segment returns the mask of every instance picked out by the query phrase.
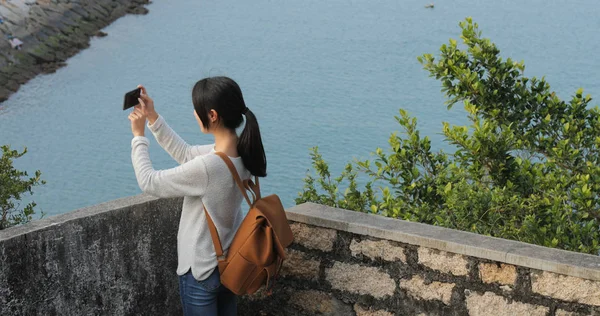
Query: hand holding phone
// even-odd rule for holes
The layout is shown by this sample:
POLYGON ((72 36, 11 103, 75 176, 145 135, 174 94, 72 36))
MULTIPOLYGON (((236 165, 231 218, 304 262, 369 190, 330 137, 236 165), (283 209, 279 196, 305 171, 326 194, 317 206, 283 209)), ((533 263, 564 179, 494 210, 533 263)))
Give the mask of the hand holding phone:
POLYGON ((124 110, 128 109, 132 107, 136 107, 148 120, 150 124, 154 124, 154 123, 158 118, 158 114, 155 110, 153 101, 147 94, 146 88, 142 85, 138 85, 136 89, 129 92, 125 95, 125 99, 123 108, 124 110))
POLYGON ((150 124, 154 124, 154 123, 158 118, 158 114, 155 109, 153 99, 148 96, 146 88, 142 85, 137 85, 139 86, 137 87, 141 89, 140 100, 141 98, 141 107, 142 111, 147 118, 150 124))
POLYGON ((123 110, 126 110, 139 104, 140 104, 139 100, 141 92, 141 88, 138 88, 126 93, 124 99, 123 110))

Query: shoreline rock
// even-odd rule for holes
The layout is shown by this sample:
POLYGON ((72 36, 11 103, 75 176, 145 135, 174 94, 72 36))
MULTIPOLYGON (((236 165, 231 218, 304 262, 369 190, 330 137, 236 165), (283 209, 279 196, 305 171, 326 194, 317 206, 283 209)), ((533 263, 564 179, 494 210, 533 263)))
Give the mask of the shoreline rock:
POLYGON ((90 37, 107 35, 100 30, 126 14, 147 14, 148 10, 145 6, 150 0, 26 0, 21 2, 0 1, 0 17, 4 21, 0 26, 0 91, 0 104, 4 101, 22 85, 39 74, 55 72, 59 68, 66 65, 66 60, 89 46, 90 37), (12 49, 6 35, 13 35, 24 42, 23 48, 19 50, 12 49))

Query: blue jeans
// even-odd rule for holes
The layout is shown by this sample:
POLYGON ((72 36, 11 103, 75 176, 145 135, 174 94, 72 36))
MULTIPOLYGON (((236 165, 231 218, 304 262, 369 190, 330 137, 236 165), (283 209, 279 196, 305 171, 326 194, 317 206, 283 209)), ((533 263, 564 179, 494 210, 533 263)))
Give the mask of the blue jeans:
POLYGON ((199 281, 194 278, 190 270, 185 274, 179 277, 179 287, 184 316, 233 316, 237 315, 237 308, 236 295, 222 285, 220 281, 220 275, 217 267, 214 271, 206 280, 199 281))

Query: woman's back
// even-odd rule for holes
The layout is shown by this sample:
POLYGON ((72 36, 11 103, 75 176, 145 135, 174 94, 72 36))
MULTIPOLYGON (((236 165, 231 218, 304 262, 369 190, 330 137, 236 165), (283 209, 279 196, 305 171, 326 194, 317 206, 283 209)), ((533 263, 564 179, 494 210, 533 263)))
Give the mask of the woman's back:
MULTIPOLYGON (((161 116, 149 128, 160 145, 181 165, 173 169, 151 172, 151 163, 147 155, 137 154, 136 147, 144 144, 145 138, 135 138, 132 142, 133 151, 132 156, 138 182, 144 192, 161 197, 184 196, 183 204, 178 233, 178 263, 177 274, 182 275, 191 269, 195 279, 202 280, 209 276, 217 264, 215 252, 205 216, 204 207, 208 211, 218 231, 224 252, 228 247, 243 218, 241 206, 244 199, 225 162, 215 154, 214 145, 191 146, 184 142, 171 128, 161 116)), ((241 179, 249 179, 251 175, 244 165, 241 157, 230 157, 241 179)))
MULTIPOLYGON (((243 219, 244 215, 242 207, 247 205, 225 162, 213 152, 197 158, 203 159, 207 170, 208 179, 205 193, 203 197, 185 197, 179 228, 178 236, 179 260, 177 272, 180 276, 191 268, 194 278, 200 280, 206 279, 217 265, 215 250, 205 216, 203 206, 207 210, 216 227, 225 254, 233 238, 243 219)), ((252 176, 244 166, 241 158, 230 157, 239 174, 241 179, 248 179, 252 176)))

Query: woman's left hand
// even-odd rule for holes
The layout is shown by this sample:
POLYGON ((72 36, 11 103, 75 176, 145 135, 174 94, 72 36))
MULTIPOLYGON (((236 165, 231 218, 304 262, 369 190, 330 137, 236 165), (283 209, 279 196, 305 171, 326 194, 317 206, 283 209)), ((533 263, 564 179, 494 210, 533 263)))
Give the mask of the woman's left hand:
POLYGON ((130 113, 129 117, 128 117, 131 122, 131 126, 132 132, 134 136, 144 136, 146 120, 146 116, 144 115, 143 114, 142 110, 136 106, 136 108, 130 113))

